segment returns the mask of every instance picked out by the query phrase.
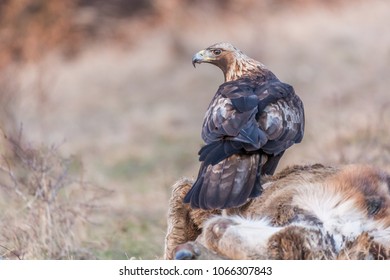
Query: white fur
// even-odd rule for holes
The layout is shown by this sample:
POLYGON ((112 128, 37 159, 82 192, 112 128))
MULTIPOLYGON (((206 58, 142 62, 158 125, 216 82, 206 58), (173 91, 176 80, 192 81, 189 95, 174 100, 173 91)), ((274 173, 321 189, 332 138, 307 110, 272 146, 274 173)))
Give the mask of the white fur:
POLYGON ((281 227, 276 227, 271 225, 269 219, 264 218, 255 220, 251 219, 243 218, 239 216, 234 216, 229 218, 234 222, 239 225, 234 225, 229 227, 226 232, 230 234, 240 235, 244 237, 243 239, 249 243, 246 244, 250 247, 251 246, 262 246, 260 247, 266 246, 268 240, 272 235, 276 233, 282 229, 281 227))
POLYGON ((378 223, 372 219, 368 219, 367 215, 363 209, 359 209, 353 196, 348 198, 341 192, 337 192, 331 187, 324 184, 312 185, 311 183, 297 187, 297 195, 294 196, 292 204, 297 206, 302 209, 307 211, 319 219, 323 224, 322 230, 323 230, 325 234, 329 234, 333 237, 337 252, 341 249, 345 241, 354 239, 363 232, 371 232, 374 230, 378 229, 378 223))
MULTIPOLYGON (((329 235, 333 238, 336 252, 340 251, 347 241, 353 240, 366 231, 373 236, 375 240, 383 244, 389 244, 390 240, 390 229, 380 222, 368 217, 364 209, 358 209, 355 197, 345 197, 343 192, 338 192, 333 188, 325 184, 317 184, 305 183, 296 187, 296 194, 293 196, 292 205, 304 210, 309 214, 317 218, 323 225, 313 225, 303 220, 290 224, 298 226, 308 229, 316 229, 322 231, 324 235, 329 235)), ((206 223, 214 223, 220 219, 229 219, 234 224, 228 227, 219 240, 219 244, 221 248, 229 247, 228 243, 239 243, 239 246, 234 247, 234 256, 238 257, 247 256, 249 251, 265 252, 269 241, 270 237, 284 228, 272 226, 269 219, 265 218, 256 220, 244 218, 237 216, 229 217, 214 217, 206 223)))
MULTIPOLYGON (((232 223, 226 228, 224 232, 217 232, 222 235, 218 240, 218 248, 220 249, 220 253, 228 255, 232 255, 237 259, 244 259, 253 252, 256 254, 261 256, 261 252, 266 252, 268 244, 269 238, 282 229, 281 227, 275 227, 271 225, 269 220, 267 219, 252 220, 243 218, 238 216, 224 217, 217 216, 208 220, 203 228, 207 228, 211 224, 225 223, 228 221, 232 223), (224 250, 228 250, 225 253, 224 250)), ((217 230, 214 226, 214 233, 219 230, 217 225, 217 230)))

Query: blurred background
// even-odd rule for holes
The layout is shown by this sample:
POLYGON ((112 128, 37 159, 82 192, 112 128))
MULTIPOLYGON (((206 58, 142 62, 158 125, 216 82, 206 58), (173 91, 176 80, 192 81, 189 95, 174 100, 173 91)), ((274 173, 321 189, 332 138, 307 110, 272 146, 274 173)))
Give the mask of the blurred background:
POLYGON ((305 105, 307 123, 304 141, 288 150, 280 163, 278 170, 289 165, 317 163, 329 164, 366 163, 390 170, 390 78, 390 2, 386 0, 261 0, 224 1, 220 0, 67 0, 0 0, 0 259, 154 259, 162 257, 166 227, 166 217, 172 184, 181 177, 196 177, 199 165, 196 153, 202 144, 200 133, 204 113, 217 88, 223 81, 222 71, 212 65, 201 65, 194 70, 190 61, 194 53, 217 42, 228 41, 250 56, 262 62, 283 81, 292 84, 305 105))

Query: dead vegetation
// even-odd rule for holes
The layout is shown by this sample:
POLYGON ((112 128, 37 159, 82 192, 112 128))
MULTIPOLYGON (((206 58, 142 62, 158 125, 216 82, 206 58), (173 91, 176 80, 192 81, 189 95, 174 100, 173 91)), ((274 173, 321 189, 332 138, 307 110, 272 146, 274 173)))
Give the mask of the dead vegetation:
POLYGON ((95 258, 93 252, 88 247, 88 240, 85 236, 85 229, 90 220, 90 216, 97 208, 99 201, 99 189, 84 181, 79 173, 82 172, 80 163, 71 158, 63 158, 58 151, 59 147, 53 146, 34 146, 22 141, 21 131, 17 139, 8 137, 3 131, 2 136, 10 149, 9 153, 1 156, 0 167, 0 191, 1 195, 0 206, 2 210, 0 222, 0 254, 2 258, 13 259, 88 259, 95 258))

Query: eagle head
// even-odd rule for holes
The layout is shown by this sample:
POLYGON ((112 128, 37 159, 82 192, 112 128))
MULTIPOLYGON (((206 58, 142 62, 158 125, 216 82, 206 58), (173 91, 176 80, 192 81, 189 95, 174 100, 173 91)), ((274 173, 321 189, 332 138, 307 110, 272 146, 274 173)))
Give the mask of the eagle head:
POLYGON ((223 66, 223 64, 228 62, 228 58, 235 55, 234 54, 237 52, 241 52, 231 44, 229 43, 221 42, 223 43, 218 43, 211 46, 205 49, 200 51, 193 56, 192 61, 193 66, 195 67, 196 63, 200 64, 201 63, 210 63, 215 65, 219 67, 223 66))
POLYGON ((193 56, 192 61, 194 68, 196 64, 204 63, 208 63, 213 64, 220 68, 223 71, 226 81, 233 80, 238 78, 247 72, 251 70, 256 69, 258 65, 262 65, 259 62, 255 61, 247 56, 238 49, 229 43, 223 42, 222 43, 218 43, 198 52, 193 56))

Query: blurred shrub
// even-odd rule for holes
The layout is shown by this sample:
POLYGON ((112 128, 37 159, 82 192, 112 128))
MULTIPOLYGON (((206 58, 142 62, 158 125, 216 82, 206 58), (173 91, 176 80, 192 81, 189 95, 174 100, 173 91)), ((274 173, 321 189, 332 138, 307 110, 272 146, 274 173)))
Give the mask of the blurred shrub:
POLYGON ((22 143, 21 136, 17 139, 12 139, 2 133, 1 137, 6 138, 12 148, 13 156, 2 155, 0 162, 0 207, 2 214, 0 221, 0 257, 4 258, 35 259, 88 259, 95 258, 91 251, 82 247, 86 242, 95 243, 88 240, 86 236, 86 229, 89 224, 90 216, 98 205, 100 190, 84 182, 75 175, 81 172, 81 164, 74 159, 62 157, 54 146, 48 147, 44 146, 34 147, 22 143))

